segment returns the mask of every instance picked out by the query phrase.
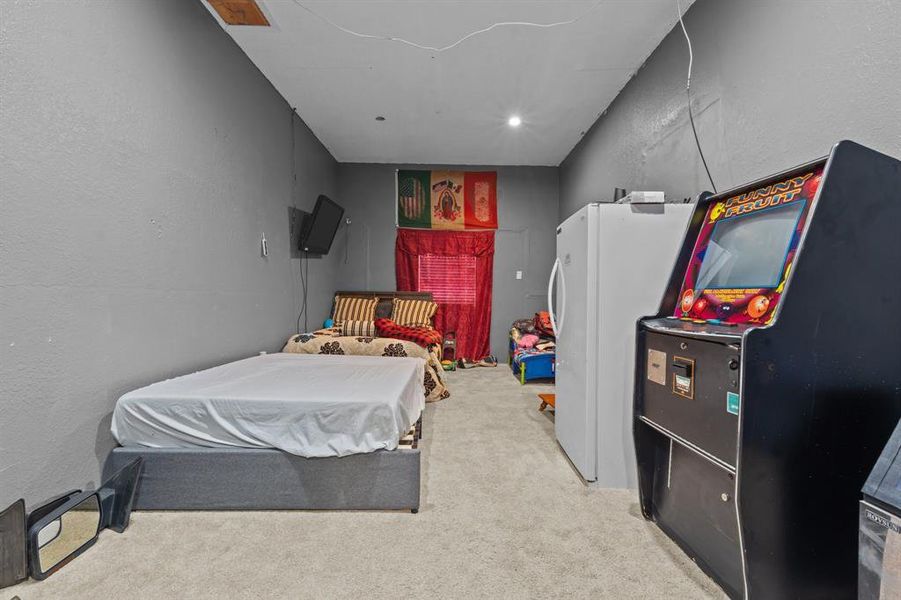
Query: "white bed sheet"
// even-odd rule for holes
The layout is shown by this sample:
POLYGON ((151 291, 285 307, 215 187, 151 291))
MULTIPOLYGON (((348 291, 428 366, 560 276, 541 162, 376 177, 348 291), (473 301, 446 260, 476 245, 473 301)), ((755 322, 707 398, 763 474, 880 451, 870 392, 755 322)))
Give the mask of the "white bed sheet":
POLYGON ((110 430, 121 445, 160 448, 207 447, 275 448, 304 457, 328 457, 395 449, 400 439, 418 419, 424 407, 424 360, 416 358, 286 354, 280 353, 254 357, 153 384, 125 394, 117 401, 110 430))

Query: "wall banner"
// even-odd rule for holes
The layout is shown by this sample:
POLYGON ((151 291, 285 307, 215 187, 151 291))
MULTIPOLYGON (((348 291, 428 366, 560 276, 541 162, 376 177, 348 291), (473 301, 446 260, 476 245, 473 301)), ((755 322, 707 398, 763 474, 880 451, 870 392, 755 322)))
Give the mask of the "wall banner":
POLYGON ((497 172, 486 172, 398 170, 396 184, 396 225, 401 228, 434 229, 440 230, 497 229, 497 172))

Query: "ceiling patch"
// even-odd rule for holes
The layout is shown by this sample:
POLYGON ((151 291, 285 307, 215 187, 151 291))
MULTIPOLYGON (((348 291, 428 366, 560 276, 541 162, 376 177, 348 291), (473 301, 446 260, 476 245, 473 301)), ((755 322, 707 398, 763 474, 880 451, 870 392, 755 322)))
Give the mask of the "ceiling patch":
POLYGON ((256 26, 271 26, 263 12, 255 0, 207 0, 210 5, 218 14, 226 24, 231 25, 256 26))

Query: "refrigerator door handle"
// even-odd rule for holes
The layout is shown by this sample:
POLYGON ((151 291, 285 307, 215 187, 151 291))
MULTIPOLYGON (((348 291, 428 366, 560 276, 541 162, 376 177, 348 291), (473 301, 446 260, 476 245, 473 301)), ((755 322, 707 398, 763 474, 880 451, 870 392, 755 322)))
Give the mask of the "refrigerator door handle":
POLYGON ((564 270, 561 263, 559 270, 559 276, 561 284, 562 298, 560 301, 560 310, 559 323, 557 329, 558 330, 555 334, 555 339, 558 335, 558 332, 562 332, 564 325, 566 306, 566 285, 564 273, 564 270))
POLYGON ((553 295, 553 286, 558 267, 560 263, 559 258, 555 258, 549 280, 548 284, 547 299, 549 316, 553 332, 557 337, 557 329, 554 316, 553 295))
POLYGON ((565 299, 566 295, 565 284, 565 280, 562 268, 560 268, 560 259, 556 257, 549 279, 547 296, 549 311, 548 310, 553 332, 556 338, 559 336, 559 331, 562 330, 565 313, 560 315, 559 328, 554 316, 553 294, 555 278, 559 270, 561 285, 562 296, 561 303, 565 310, 565 299))

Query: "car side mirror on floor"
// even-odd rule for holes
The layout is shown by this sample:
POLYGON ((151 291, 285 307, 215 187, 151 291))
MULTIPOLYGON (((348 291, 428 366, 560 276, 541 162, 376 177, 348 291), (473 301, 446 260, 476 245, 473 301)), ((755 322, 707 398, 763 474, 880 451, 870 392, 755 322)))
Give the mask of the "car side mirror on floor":
POLYGON ((123 532, 128 525, 135 492, 143 467, 143 458, 136 458, 111 477, 96 491, 70 493, 33 512, 28 521, 28 544, 30 573, 33 578, 40 580, 44 579, 92 546, 103 529, 109 528, 119 533, 123 532))
POLYGON ((101 505, 97 492, 80 492, 68 498, 65 502, 29 526, 28 541, 30 571, 33 578, 41 581, 79 555, 96 542, 102 524, 101 505))
POLYGON ((20 582, 30 574, 34 579, 43 580, 82 553, 95 543, 101 530, 108 528, 120 533, 128 526, 135 493, 143 467, 143 458, 138 458, 126 465, 95 491, 72 490, 34 509, 26 518, 23 500, 19 500, 0 514, 0 588, 20 582))

